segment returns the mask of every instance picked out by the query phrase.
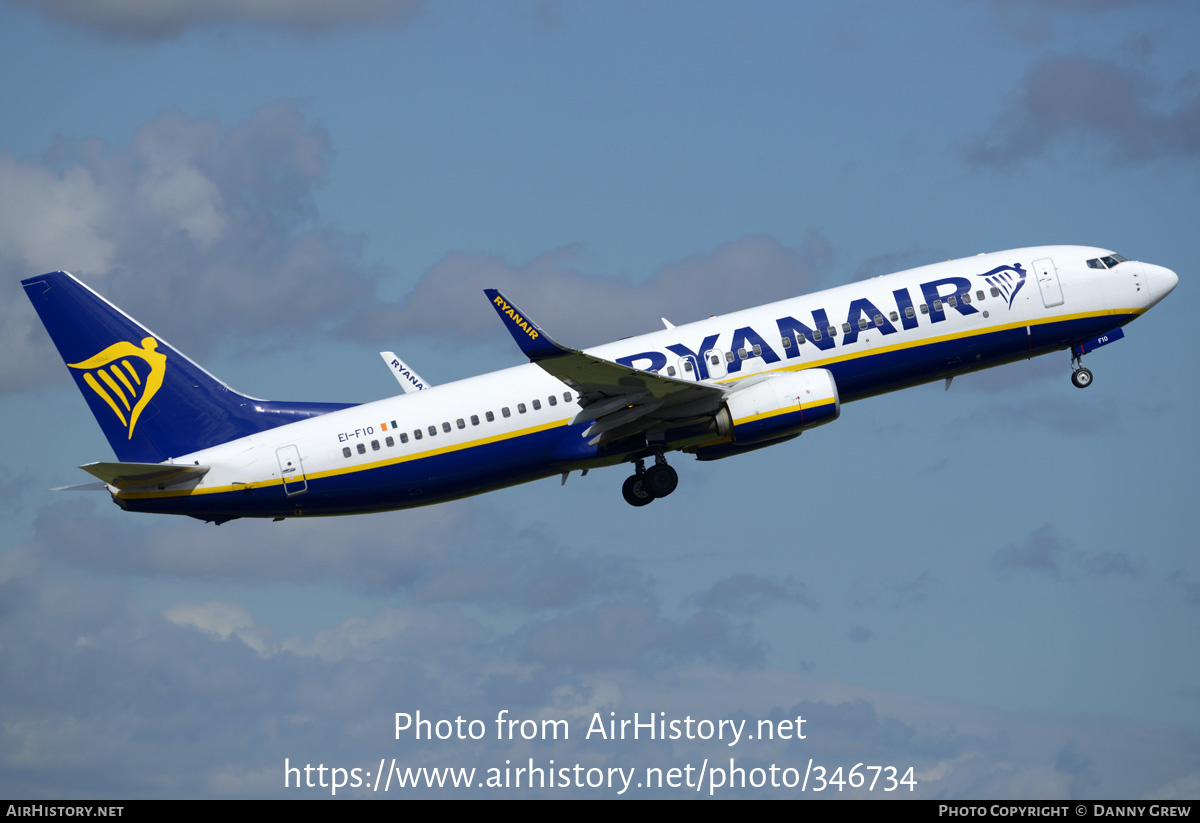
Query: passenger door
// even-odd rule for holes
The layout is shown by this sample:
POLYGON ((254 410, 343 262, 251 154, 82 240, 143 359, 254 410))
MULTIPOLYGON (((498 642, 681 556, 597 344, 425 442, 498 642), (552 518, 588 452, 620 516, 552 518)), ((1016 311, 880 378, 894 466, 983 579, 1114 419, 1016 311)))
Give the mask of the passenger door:
POLYGON ((1052 308, 1063 304, 1064 300, 1061 286, 1053 260, 1048 258, 1033 261, 1034 272, 1037 280, 1043 303, 1046 308, 1052 308))
POLYGON ((294 445, 287 445, 277 449, 277 457, 280 468, 280 473, 286 495, 290 497, 307 492, 307 484, 298 447, 294 445))

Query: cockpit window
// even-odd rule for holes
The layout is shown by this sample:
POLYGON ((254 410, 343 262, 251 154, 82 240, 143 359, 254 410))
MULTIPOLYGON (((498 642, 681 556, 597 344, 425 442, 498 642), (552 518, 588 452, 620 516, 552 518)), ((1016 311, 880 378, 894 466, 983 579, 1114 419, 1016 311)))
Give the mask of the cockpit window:
POLYGON ((1090 259, 1086 262, 1089 268, 1098 269, 1104 269, 1113 268, 1122 262, 1126 262, 1129 259, 1119 254, 1113 254, 1103 257, 1090 259))

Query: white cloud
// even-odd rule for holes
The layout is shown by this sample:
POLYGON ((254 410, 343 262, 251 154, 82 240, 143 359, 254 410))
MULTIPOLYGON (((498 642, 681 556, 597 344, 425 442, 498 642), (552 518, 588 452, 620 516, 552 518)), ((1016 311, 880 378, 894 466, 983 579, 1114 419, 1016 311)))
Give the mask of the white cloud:
MULTIPOLYGON (((708 626, 663 617, 652 597, 642 613, 633 604, 571 612, 559 623, 534 615, 510 621, 508 627, 487 625, 466 613, 470 606, 391 605, 317 631, 311 640, 289 638, 263 655, 245 647, 247 633, 275 636, 275 627, 254 622, 250 608, 228 600, 172 605, 164 618, 129 608, 123 588, 100 579, 69 579, 47 554, 39 554, 36 572, 9 578, 2 593, 6 609, 0 616, 0 691, 6 699, 0 729, 0 790, 9 795, 62 797, 65 790, 91 796, 282 796, 282 760, 361 763, 394 756, 416 765, 501 765, 506 757, 604 766, 673 766, 733 755, 743 766, 793 765, 810 757, 831 765, 868 761, 915 767, 919 797, 1060 797, 1089 790, 1076 779, 1082 766, 1106 795, 1181 794, 1194 783, 1197 734, 1167 727, 1022 712, 999 712, 948 701, 812 677, 724 658, 728 638, 713 640, 708 626), (606 743, 582 738, 593 713, 630 717, 633 712, 756 721, 806 717, 806 741, 744 741, 735 748, 704 741, 606 743), (502 708, 513 718, 566 719, 572 724, 568 741, 419 741, 394 737, 394 713, 419 709, 425 718, 480 718, 490 726, 502 708), (560 641, 575 640, 570 653, 520 659, 532 636, 557 623, 560 641), (634 649, 632 661, 598 670, 613 654, 621 631, 634 649), (83 630, 94 640, 83 648, 70 641, 83 630)), ((768 796, 768 790, 727 790, 722 796, 768 796)))
POLYGON ((113 198, 97 181, 91 169, 76 164, 59 173, 46 163, 30 159, 19 161, 6 151, 0 151, 0 257, 16 261, 32 274, 62 268, 62 261, 69 261, 74 267, 91 271, 107 271, 113 266, 117 248, 112 238, 113 198))
POLYGON ((709 252, 664 264, 644 281, 636 283, 617 278, 586 275, 575 267, 581 249, 575 245, 545 253, 526 263, 514 265, 495 256, 482 254, 451 254, 431 268, 407 296, 394 303, 376 302, 349 322, 346 334, 383 336, 387 334, 428 335, 459 343, 502 338, 504 333, 481 294, 484 288, 497 288, 566 345, 586 346, 661 328, 661 316, 678 324, 767 302, 789 298, 810 291, 833 261, 833 252, 826 238, 812 230, 800 250, 787 248, 771 237, 757 236, 724 243, 709 252), (480 295, 479 299, 464 304, 463 295, 480 295))
POLYGON ((195 628, 209 635, 225 640, 239 630, 253 627, 254 621, 245 609, 235 604, 224 602, 211 602, 200 604, 181 603, 170 607, 163 612, 163 616, 169 621, 179 626, 195 628))
POLYGON ((136 196, 180 226, 195 246, 202 251, 211 248, 224 232, 226 224, 220 193, 215 184, 195 168, 186 166, 181 168, 150 169, 138 182, 136 196))
POLYGON ((420 603, 468 603, 538 612, 572 606, 617 594, 643 593, 646 581, 626 558, 598 557, 568 550, 553 536, 534 526, 515 533, 497 532, 488 526, 500 518, 486 499, 474 499, 389 514, 283 522, 245 520, 223 527, 219 535, 187 518, 103 517, 89 501, 73 498, 52 503, 36 518, 32 544, 48 557, 94 571, 146 577, 181 577, 198 580, 310 583, 330 583, 373 594, 407 593, 420 603), (120 553, 96 553, 95 545, 121 545, 120 553))
POLYGON ((162 613, 166 619, 177 626, 196 629, 207 635, 222 640, 227 640, 232 636, 244 643, 262 657, 274 652, 275 644, 270 632, 264 631, 255 626, 254 620, 246 609, 233 603, 215 601, 201 604, 179 603, 168 608, 162 613))
POLYGON ((1138 164, 1169 158, 1196 159, 1200 156, 1200 95, 1192 94, 1189 99, 1169 100, 1165 112, 1151 105, 1159 91, 1147 74, 1105 59, 1076 54, 1043 58, 1032 63, 993 126, 967 141, 966 158, 972 164, 1006 168, 1027 159, 1045 154, 1053 146, 1063 144, 1085 147, 1097 142, 1104 147, 1113 163, 1138 164))
POLYGON ((0 381, 9 392, 47 379, 62 379, 53 354, 15 280, 49 271, 68 269, 153 329, 157 318, 170 317, 167 338, 191 356, 208 354, 218 341, 248 341, 280 346, 302 334, 333 327, 373 296, 379 274, 362 263, 361 240, 319 220, 313 195, 326 180, 332 149, 326 131, 307 121, 295 103, 283 101, 261 107, 240 123, 227 128, 213 118, 191 118, 177 111, 165 112, 139 128, 127 145, 110 145, 96 139, 60 140, 41 158, 18 158, 0 151, 0 269, 7 294, 0 304, 0 341, 7 355, 0 364, 0 381))
POLYGON ((991 562, 993 568, 1003 573, 1020 572, 1046 574, 1052 577, 1068 580, 1084 577, 1139 577, 1145 575, 1144 563, 1131 557, 1125 552, 1116 551, 1090 552, 1075 548, 1073 541, 1060 535, 1058 529, 1049 524, 1044 524, 1019 541, 1007 544, 994 552, 991 562))

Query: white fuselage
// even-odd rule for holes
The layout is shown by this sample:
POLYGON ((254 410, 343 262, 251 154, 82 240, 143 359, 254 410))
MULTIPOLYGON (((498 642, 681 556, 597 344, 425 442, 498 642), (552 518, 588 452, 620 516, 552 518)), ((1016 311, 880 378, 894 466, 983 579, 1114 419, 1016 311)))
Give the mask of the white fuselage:
MULTIPOLYGON (((741 383, 788 370, 826 368, 834 375, 843 402, 1065 348, 1128 323, 1166 295, 1177 281, 1170 270, 1130 260, 1108 268, 1089 268, 1088 262, 1112 254, 1100 248, 1050 246, 1000 252, 924 266, 650 333, 586 350, 591 356, 684 380, 704 380, 736 390, 741 383)), ((190 454, 175 456, 174 462, 212 466, 202 480, 183 488, 122 492, 115 495, 126 508, 214 516, 287 516, 395 509, 463 496, 563 472, 630 460, 634 448, 588 449, 582 441, 587 421, 568 425, 580 410, 578 392, 532 363, 305 419, 190 454)))

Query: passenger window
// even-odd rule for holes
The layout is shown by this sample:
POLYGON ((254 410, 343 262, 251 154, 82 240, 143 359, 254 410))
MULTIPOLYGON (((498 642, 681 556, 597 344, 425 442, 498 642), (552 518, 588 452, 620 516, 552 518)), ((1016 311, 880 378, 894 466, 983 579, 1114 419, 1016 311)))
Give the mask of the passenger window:
POLYGON ((896 311, 892 311, 889 316, 891 321, 896 322, 900 319, 896 311))
POLYGON ((509 407, 502 407, 502 416, 505 418, 510 418, 511 414, 509 407))
POLYGON ((692 361, 688 359, 684 361, 683 368, 685 372, 689 373, 693 371, 692 361))
POLYGON ((556 395, 550 395, 548 398, 548 402, 550 406, 556 406, 558 402, 556 395))
POLYGON ((807 338, 802 334, 801 334, 796 337, 797 346, 801 346, 805 344, 807 338))
POLYGON ((713 354, 710 359, 712 365, 719 365, 720 361, 720 356, 713 354))
POLYGON ((868 327, 868 321, 864 318, 860 317, 858 321, 858 325, 860 330, 866 330, 868 327))
POLYGON ((431 425, 427 428, 429 436, 434 437, 437 433, 437 429, 435 425, 431 425))
POLYGON ((969 293, 963 293, 962 298, 964 304, 971 304, 971 297, 969 293))
POLYGON ((922 314, 929 314, 929 309, 928 305, 924 303, 920 305, 920 310, 922 314))
POLYGON ((378 451, 380 448, 380 444, 378 440, 371 441, 371 446, 373 451, 378 451))
POLYGON ((957 300, 955 296, 952 295, 947 298, 947 302, 949 306, 953 308, 957 306, 957 300))
POLYGON ((985 292, 981 289, 976 291, 976 297, 979 302, 985 300, 985 292))
POLYGON ((572 402, 572 396, 570 392, 565 392, 563 396, 564 402, 568 403, 572 402))
POLYGON ((676 371, 674 367, 675 366, 668 366, 668 376, 673 377, 676 375, 676 371))
POLYGON ((390 435, 385 438, 386 445, 390 448, 394 447, 395 443, 394 438, 390 435))
POLYGON ((748 351, 743 348, 737 351, 737 356, 740 360, 744 360, 748 358, 748 351))
POLYGON ((481 423, 478 415, 471 415, 470 419, 472 426, 477 426, 481 423))
POLYGON ((761 345, 756 343, 753 347, 753 352, 755 357, 760 357, 762 353, 761 345))
POLYGON ((344 447, 342 451, 345 458, 351 457, 352 453, 350 447, 344 447))
POLYGON ((532 406, 534 410, 541 410, 541 404, 540 399, 534 399, 532 402, 532 406))
POLYGON ((880 327, 883 325, 884 319, 882 315, 875 315, 874 320, 876 326, 880 327))
POLYGON ((406 444, 409 439, 407 433, 401 431, 399 437, 401 444, 406 444))
POLYGON ((423 436, 421 429, 416 429, 413 434, 415 440, 420 440, 423 436))
POLYGON ((727 363, 731 363, 735 360, 735 355, 733 351, 728 351, 730 352, 726 352, 725 357, 727 363))
POLYGON ((782 347, 786 350, 791 348, 791 340, 785 337, 781 339, 782 347))
POLYGON ((910 319, 915 318, 915 312, 912 306, 905 306, 905 316, 910 319))
POLYGON ((365 445, 361 443, 358 443, 356 449, 359 454, 365 454, 366 450, 365 445))
POLYGON ((485 418, 487 422, 494 422, 494 413, 490 410, 485 413, 485 418))
POLYGON ((526 413, 527 409, 525 403, 518 403, 517 407, 518 413, 522 414, 526 413))
POLYGON ((827 330, 828 335, 832 338, 836 336, 837 330, 835 326, 830 326, 827 330))
POLYGON ((448 421, 443 421, 442 428, 443 432, 449 433, 451 430, 451 425, 448 421))
POLYGON ((843 333, 848 333, 852 330, 849 323, 843 323, 842 325, 842 329, 843 333))
POLYGON ((816 329, 812 332, 813 340, 816 341, 820 341, 822 338, 822 333, 820 329, 816 329))
POLYGON ((461 418, 456 419, 456 425, 458 429, 465 429, 466 425, 464 420, 461 418))

